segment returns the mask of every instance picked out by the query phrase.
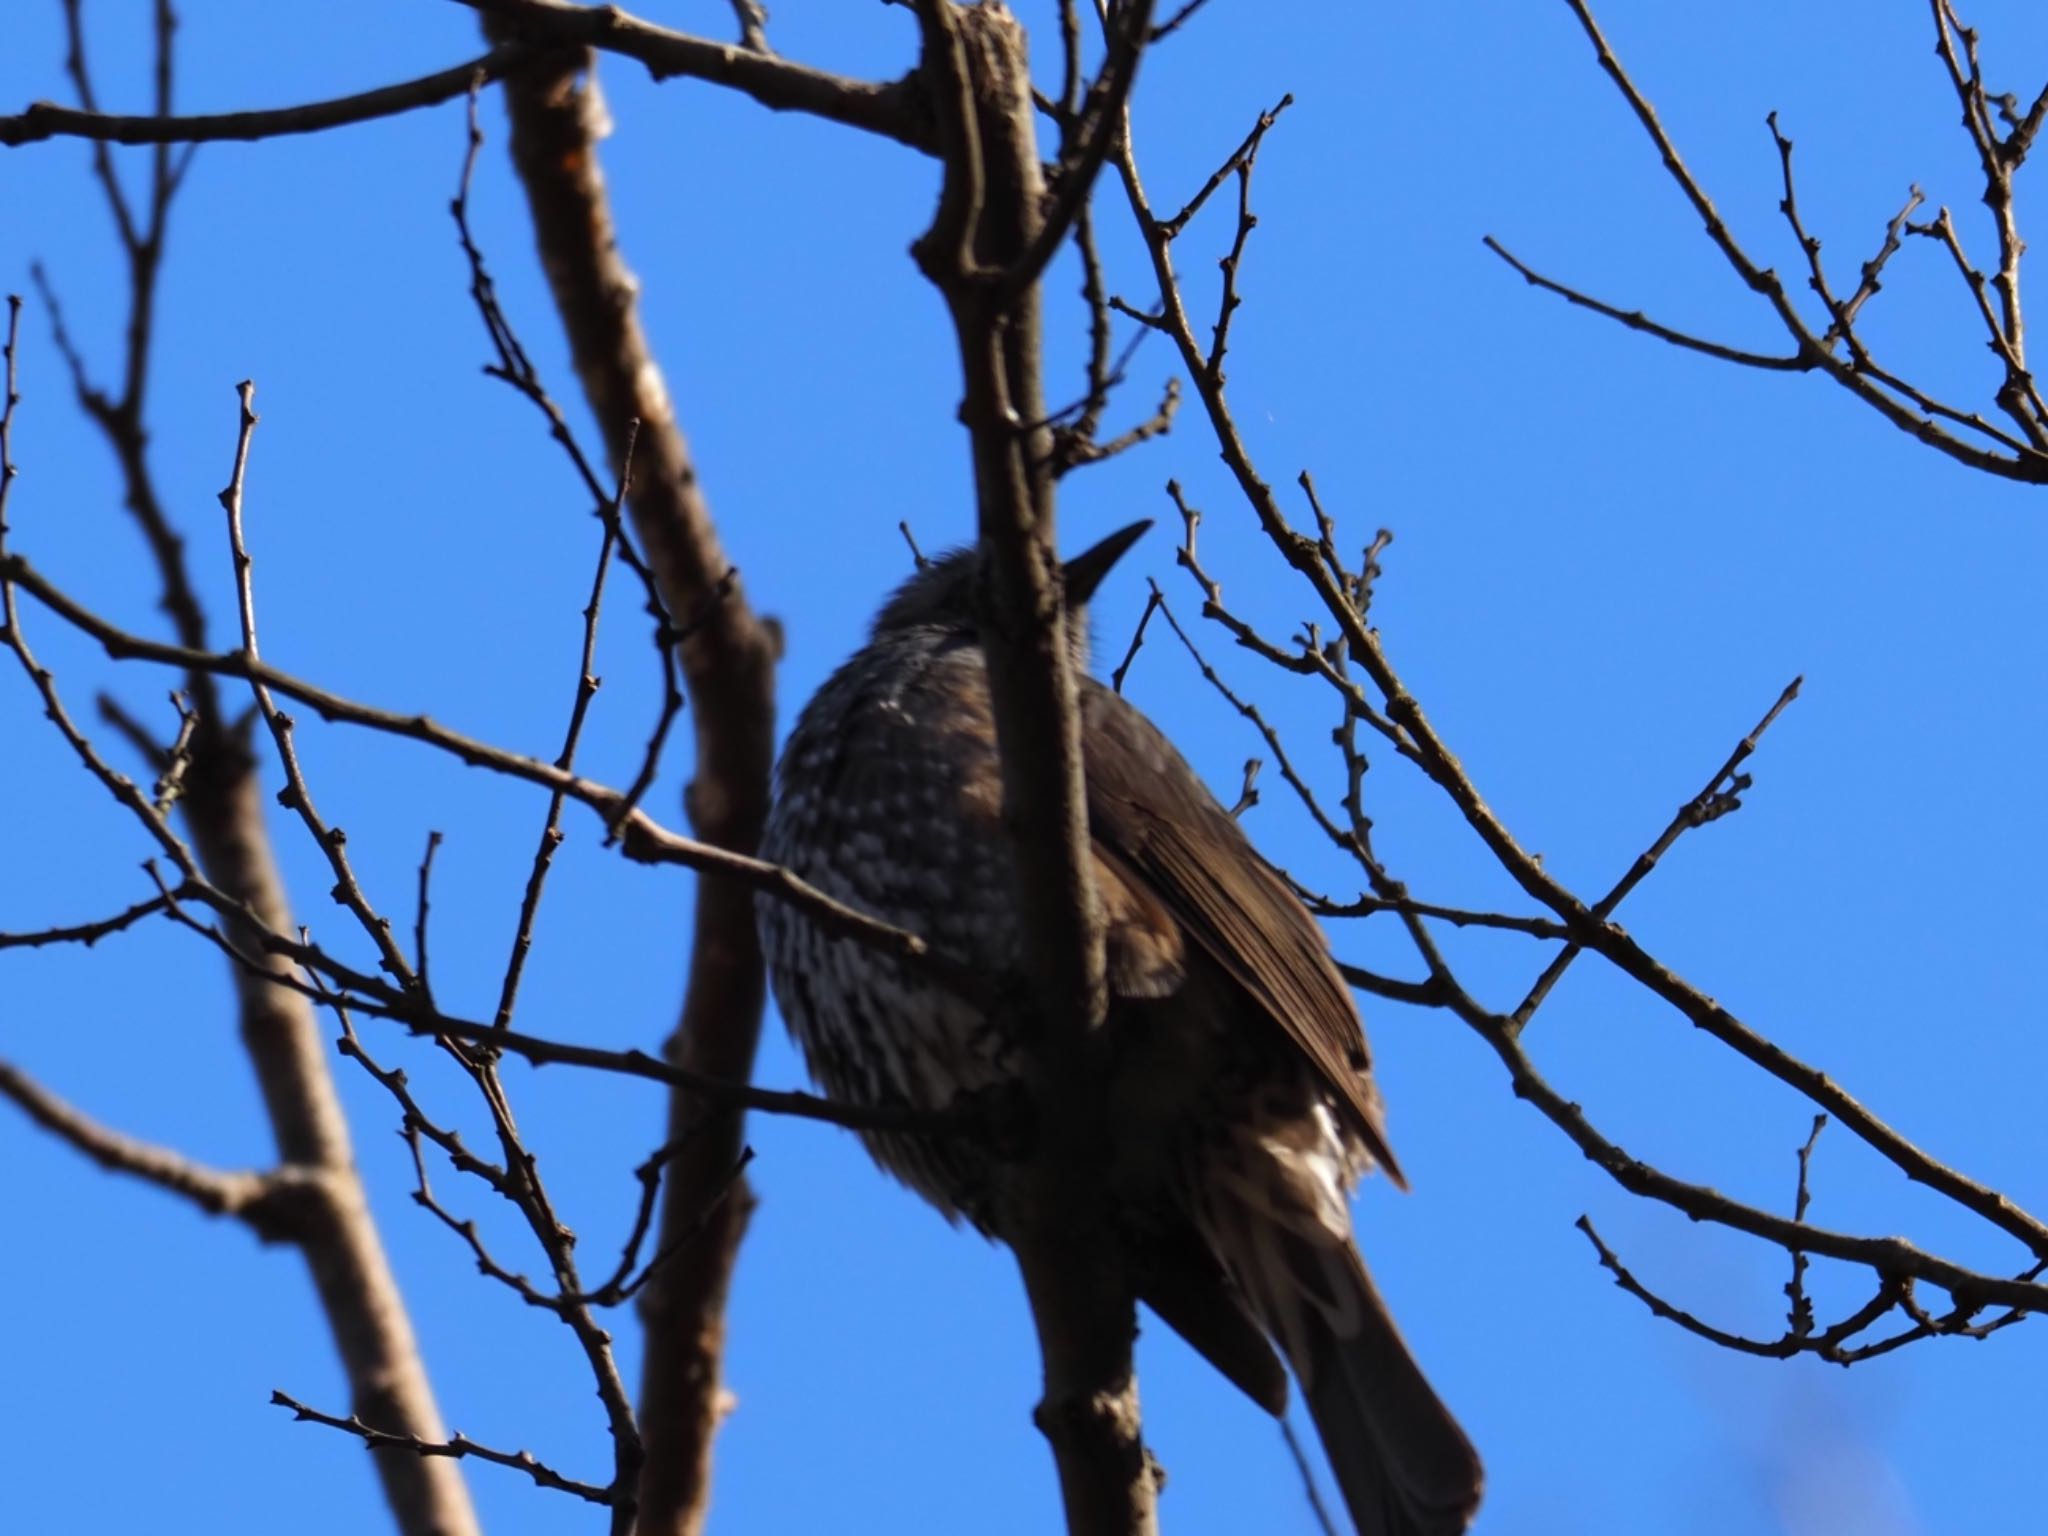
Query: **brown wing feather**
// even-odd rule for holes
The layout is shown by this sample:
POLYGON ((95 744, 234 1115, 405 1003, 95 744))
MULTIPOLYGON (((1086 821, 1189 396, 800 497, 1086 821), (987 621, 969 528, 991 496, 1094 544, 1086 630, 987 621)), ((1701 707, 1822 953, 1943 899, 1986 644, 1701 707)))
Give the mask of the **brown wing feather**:
POLYGON ((1134 708, 1095 681, 1083 679, 1081 697, 1091 833, 1117 866, 1144 885, 1198 946, 1220 965, 1317 1071, 1381 1168, 1402 1188, 1406 1183, 1387 1145, 1360 1018, 1317 924, 1162 734, 1134 708))
POLYGON ((1112 992, 1120 998, 1151 999, 1172 996, 1186 979, 1185 943, 1181 926, 1141 879, 1098 845, 1092 849, 1095 880, 1105 913, 1107 978, 1112 992))

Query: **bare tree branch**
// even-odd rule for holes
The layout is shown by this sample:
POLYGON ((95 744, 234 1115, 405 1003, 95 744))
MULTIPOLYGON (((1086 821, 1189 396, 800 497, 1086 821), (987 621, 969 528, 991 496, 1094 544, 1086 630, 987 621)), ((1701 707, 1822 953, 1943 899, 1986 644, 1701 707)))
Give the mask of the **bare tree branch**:
POLYGON ((257 140, 317 132, 383 118, 434 105, 466 94, 476 82, 498 80, 536 58, 535 48, 511 42, 461 64, 415 79, 339 98, 282 108, 187 116, 121 116, 38 101, 14 116, 0 115, 0 145, 23 145, 60 136, 131 145, 257 140))
POLYGON ((0 1060, 0 1095, 14 1102, 32 1121, 109 1171, 123 1173, 184 1198, 209 1215, 225 1215, 245 1221, 267 1240, 277 1240, 288 1232, 280 1218, 280 1175, 212 1169, 170 1148, 140 1140, 104 1125, 47 1089, 12 1064, 0 1060))
MULTIPOLYGON (((1646 878, 1683 834, 1739 809, 1741 795, 1751 787, 1751 777, 1740 772, 1740 765, 1753 754, 1761 737, 1798 695, 1804 677, 1795 677, 1782 691, 1766 713, 1699 792, 1680 807, 1662 833, 1636 860, 1610 891, 1590 908, 1589 917, 1603 923, 1642 879, 1646 878)), ((1517 1033, 1524 1028, 1563 974, 1583 950, 1577 943, 1567 943, 1546 967, 1511 1016, 1517 1033)))
MULTIPOLYGON (((425 716, 376 709, 304 681, 243 653, 196 651, 131 634, 82 606, 17 554, 0 554, 0 587, 27 592, 63 620, 100 643, 110 656, 182 667, 195 674, 257 681, 314 709, 324 720, 339 721, 422 742, 465 763, 566 793, 610 822, 624 801, 624 793, 548 763, 457 733, 425 716)), ((919 966, 969 996, 980 988, 975 976, 933 951, 921 937, 874 918, 816 889, 780 866, 677 834, 636 809, 622 823, 621 852, 636 862, 679 865, 725 876, 795 905, 833 933, 878 946, 908 964, 919 966)))
POLYGON ((159 895, 134 904, 119 913, 93 922, 17 933, 0 933, 0 950, 11 948, 34 948, 58 944, 77 943, 90 947, 109 935, 123 931, 142 919, 165 909, 167 900, 159 895))
MULTIPOLYGON (((233 971, 244 1045, 256 1073, 282 1167, 305 1191, 293 1238, 304 1254, 350 1385, 352 1408, 365 1422, 432 1441, 442 1436, 441 1421, 404 1304, 371 1216, 309 1004, 278 981, 290 972, 283 961, 239 951, 233 971)), ((189 852, 141 790, 101 761, 64 710, 49 672, 34 661, 21 634, 12 556, 6 549, 4 490, 13 473, 0 477, 0 628, 44 699, 46 710, 88 768, 144 824, 189 880, 201 870, 256 924, 230 923, 230 947, 260 929, 290 931, 288 904, 265 832, 261 800, 246 743, 225 721, 210 672, 188 671, 184 689, 197 714, 178 804, 193 841, 189 852)), ((147 203, 139 217, 115 173, 105 144, 94 143, 95 167, 127 257, 130 286, 122 385, 117 396, 95 387, 58 317, 58 339, 84 410, 100 429, 119 464, 129 506, 157 564, 165 608, 185 649, 204 650, 206 623, 185 566, 183 542, 163 511, 147 461, 145 411, 157 288, 168 218, 186 163, 159 144, 150 156, 147 203)), ((377 1469, 398 1526, 409 1536, 463 1536, 478 1529, 465 1484, 452 1463, 385 1459, 377 1469)), ((168 0, 155 0, 155 106, 160 117, 172 111, 174 18, 168 0)), ((98 110, 84 50, 80 0, 64 0, 71 76, 87 111, 98 110)), ((8 344, 8 425, 16 397, 14 328, 8 344)))
POLYGON ((458 1434, 444 1440, 428 1441, 409 1435, 398 1435, 372 1429, 354 1413, 343 1419, 307 1406, 280 1390, 272 1392, 271 1403, 292 1410, 295 1420, 315 1423, 347 1432, 361 1439, 369 1451, 401 1450, 422 1458, 474 1458, 525 1473, 537 1486, 570 1494, 600 1505, 612 1504, 610 1490, 563 1476, 526 1451, 508 1452, 487 1447, 458 1434))
MULTIPOLYGON (((1220 590, 1194 558, 1195 515, 1170 485, 1189 530, 1181 561, 1204 591, 1204 612, 1253 653, 1284 669, 1322 677, 1344 700, 1345 718, 1336 738, 1348 773, 1348 830, 1324 813, 1296 774, 1297 791, 1333 841, 1354 853, 1372 882, 1372 909, 1399 914, 1430 974, 1416 983, 1344 966, 1354 985, 1412 1005, 1448 1008, 1481 1035, 1506 1065, 1514 1093, 1532 1104, 1625 1189, 1786 1248, 1866 1266, 1881 1279, 1880 1299, 1828 1333, 1829 1347, 1842 1345, 1894 1309, 1908 1311, 1910 1284, 1921 1280, 1947 1289, 1956 1303, 1942 1331, 1961 1331, 1985 1305, 2039 1311, 2048 1291, 2032 1279, 2048 1261, 2048 1228, 2001 1194, 1943 1165, 1861 1105, 1824 1074, 1788 1055, 1654 959, 1605 915, 1687 827, 1728 809, 1755 739, 1789 700, 1791 689, 1597 911, 1569 893, 1497 818, 1397 674, 1360 608, 1377 545, 1354 575, 1337 558, 1331 521, 1309 490, 1321 537, 1296 532, 1252 461, 1180 295, 1171 248, 1181 229, 1151 211, 1127 137, 1112 154, 1162 295, 1159 324, 1182 355, 1229 468, 1268 540, 1310 588, 1342 636, 1326 648, 1311 630, 1295 652, 1267 640, 1222 606, 1220 590), (1959 1265, 1898 1238, 1857 1236, 1812 1226, 1801 1208, 1790 1221, 1652 1167, 1600 1133, 1580 1108, 1540 1075, 1518 1039, 1516 1018, 1488 1010, 1460 984, 1425 922, 1431 907, 1412 900, 1375 857, 1358 794, 1364 763, 1349 735, 1362 718, 1435 783, 1516 883, 1552 915, 1538 933, 1596 953, 1751 1063, 1805 1095, 1900 1169, 2024 1244, 2036 1258, 2036 1268, 2014 1280, 1959 1265), (1382 713, 1347 674, 1355 663, 1384 704, 1382 713)), ((1915 1319, 1909 1330, 1855 1347, 1879 1353, 1934 1331, 1915 1319)), ((1251 213, 1241 198, 1233 253, 1240 252, 1251 213)))
POLYGON ((958 337, 964 382, 961 418, 969 431, 987 581, 982 635, 1000 753, 1005 823, 1014 840, 1017 887, 1041 1044, 1028 1068, 1040 1134, 1004 1222, 1034 1312, 1046 1376, 1037 1418, 1059 1465, 1068 1531, 1078 1536, 1140 1535, 1156 1529, 1155 1478, 1141 1435, 1134 1364, 1135 1303, 1112 1242, 1103 1239, 1101 1073, 1094 1065, 1106 1003, 1102 912, 1090 871, 1079 723, 1054 529, 1054 447, 1043 404, 1039 270, 1085 199, 1123 116, 1121 104, 1150 26, 1150 0, 1118 7, 1105 75, 1093 99, 1106 114, 1067 148, 1049 211, 1036 141, 1028 54, 1021 29, 999 4, 957 8, 945 0, 917 0, 925 81, 935 104, 944 177, 934 222, 912 250, 946 302, 958 337))
MULTIPOLYGON (((522 1287, 521 1294, 552 1311, 573 1334, 591 1370, 614 1445, 614 1473, 610 1497, 613 1536, 631 1536, 636 1512, 635 1491, 644 1453, 632 1409, 607 1333, 579 1298, 583 1288, 573 1252, 574 1238, 557 1214, 538 1172, 537 1160, 520 1135, 492 1053, 470 1051, 443 1034, 439 1042, 471 1078, 483 1098, 504 1153, 504 1175, 493 1185, 520 1213, 546 1255, 560 1291, 550 1300, 522 1287)), ((271 732, 287 781, 279 800, 297 813, 336 877, 333 891, 378 951, 380 964, 404 997, 425 997, 420 978, 395 940, 393 926, 369 898, 351 864, 340 828, 329 826, 318 813, 294 746, 293 726, 261 679, 251 679, 257 711, 271 732)), ((254 427, 253 383, 239 385, 240 421, 231 479, 218 498, 227 516, 229 546, 233 561, 243 654, 253 662, 259 658, 252 578, 243 525, 246 473, 254 427)), ((418 1128, 424 1117, 409 1104, 407 1130, 421 1175, 417 1198, 470 1241, 485 1272, 510 1280, 490 1262, 472 1228, 456 1221, 432 1198, 419 1157, 418 1128)), ((594 633, 594 617, 586 622, 586 646, 594 633)))
MULTIPOLYGON (((617 472, 632 460, 631 484, 623 498, 670 614, 690 617, 670 638, 690 698, 696 757, 685 806, 703 843, 749 865, 767 811, 779 634, 755 614, 721 545, 691 454, 639 317, 637 281, 622 257, 598 153, 608 123, 589 58, 574 50, 557 54, 550 68, 507 84, 513 162, 529 203, 540 252, 581 383, 617 472)), ((754 1199, 733 1173, 744 1141, 741 1117, 680 1092, 671 1099, 667 1140, 677 1148, 661 1213, 658 1248, 675 1254, 639 1298, 648 1337, 638 1409, 649 1452, 640 1490, 640 1529, 649 1536, 697 1536, 709 1510, 712 1442, 728 1399, 721 1382, 726 1295, 754 1199)), ((743 1083, 750 1075, 765 1001, 765 980, 753 922, 753 880, 732 880, 709 868, 697 894, 685 1004, 664 1054, 698 1076, 743 1083)), ((750 45, 745 51, 703 45, 688 57, 726 61, 706 76, 756 93, 767 81, 801 88, 798 95, 756 98, 818 111, 816 91, 830 91, 835 106, 823 114, 873 127, 901 121, 895 93, 813 75, 750 45)), ((652 779, 665 723, 657 728, 640 777, 621 805, 628 854, 645 822, 633 806, 652 779)), ((492 31, 529 24, 531 6, 484 6, 492 31)), ((639 25, 612 12, 612 23, 580 41, 602 47, 639 25)))
POLYGON ((587 7, 558 0, 458 0, 503 27, 504 33, 538 43, 614 53, 642 62, 656 80, 685 76, 728 87, 773 110, 798 111, 890 138, 929 154, 937 143, 917 92, 908 81, 880 85, 831 75, 747 46, 723 44, 677 32, 640 19, 613 6, 587 7))
POLYGON ((1785 356, 1753 352, 1697 337, 1664 325, 1638 310, 1625 310, 1548 277, 1528 266, 1490 234, 1481 242, 1533 286, 1559 296, 1576 306, 1585 308, 1659 340, 1724 361, 1770 371, 1805 372, 1819 365, 1800 352, 1785 356))
POLYGON ((1701 219, 1707 235, 1745 285, 1763 298, 1794 345, 1789 357, 1754 353, 1687 335, 1537 273, 1490 236, 1485 243, 1530 283, 1671 344, 1748 367, 1823 373, 1896 427, 1968 467, 2024 483, 2048 484, 2048 408, 2026 365, 2018 279, 2021 242, 2013 210, 2011 177, 2030 147, 2041 120, 2031 113, 2000 135, 1976 55, 1976 36, 1958 23, 1951 0, 1930 0, 1939 53, 1964 109, 1963 120, 1985 173, 1984 200, 1992 212, 2000 243, 1999 271, 1988 280, 1968 262, 1948 220, 1914 226, 1907 217, 1921 199, 1918 188, 1888 227, 1878 255, 1863 266, 1860 286, 1847 302, 1836 301, 1820 264, 1819 241, 1808 234, 1798 213, 1792 180, 1791 145, 1772 113, 1767 122, 1779 153, 1784 186, 1780 208, 1792 229, 1829 322, 1819 333, 1807 323, 1776 273, 1751 256, 1727 225, 1662 125, 1648 98, 1629 75, 1594 18, 1590 0, 1565 0, 1595 50, 1598 61, 1657 151, 1671 178, 1701 219), (2017 439, 1978 416, 1942 402, 1876 364, 1854 325, 1897 244, 1900 228, 1947 243, 1978 303, 2006 376, 1995 398, 2021 430, 2017 439), (1956 57, 1956 38, 1963 41, 1968 68, 1956 57), (1996 289, 2001 309, 1994 313, 1986 289, 1996 289))
MULTIPOLYGON (((1589 905, 1551 875, 1496 815, 1396 671, 1368 614, 1385 530, 1351 567, 1312 479, 1300 475, 1316 534, 1301 533, 1255 468, 1224 391, 1250 236, 1254 167, 1284 97, 1170 218, 1156 214, 1140 181, 1126 104, 1144 51, 1202 10, 1191 0, 1156 27, 1150 0, 1098 5, 1105 62, 1085 84, 1078 0, 1060 0, 1060 98, 1033 91, 1021 30, 1000 4, 912 0, 923 48, 916 72, 886 85, 841 78, 776 57, 757 0, 731 0, 737 47, 567 0, 471 0, 494 44, 480 59, 408 83, 270 112, 173 116, 169 0, 153 0, 158 43, 152 117, 100 112, 85 57, 79 0, 63 0, 77 110, 40 103, 0 122, 0 144, 85 138, 128 263, 132 294, 119 388, 99 388, 38 272, 80 404, 108 438, 159 571, 171 643, 102 620, 6 546, 19 301, 12 302, 0 444, 0 632, 64 741, 157 846, 156 895, 98 921, 0 935, 0 948, 93 942, 159 914, 201 935, 228 957, 280 1153, 275 1172, 221 1172, 103 1126, 2 1062, 0 1093, 85 1155, 305 1249, 350 1373, 354 1410, 337 1418, 278 1393, 275 1402, 366 1442, 406 1531, 475 1529, 454 1461, 481 1458, 610 1509, 613 1532, 700 1536, 708 1508, 727 1292, 749 1211, 742 1109, 932 1136, 999 1134, 978 1104, 936 1115, 840 1105, 748 1085, 764 999, 752 908, 762 894, 975 998, 983 984, 924 943, 753 857, 766 804, 780 630, 756 614, 722 548, 640 321, 599 166, 605 119, 591 49, 895 140, 942 161, 939 207, 915 253, 956 323, 987 581, 984 632, 1042 1045, 1029 1071, 1040 1118, 1008 1219, 1046 1361, 1039 1421, 1058 1458, 1070 1532, 1147 1536, 1159 1477, 1139 1432, 1130 1285, 1102 1231, 1098 1023, 1105 1007, 1101 913, 1089 874, 1081 758, 1053 514, 1058 477, 1165 432, 1180 398, 1173 379, 1151 418, 1104 442, 1096 434, 1134 348, 1155 330, 1170 338, 1257 525, 1314 596, 1319 618, 1283 643, 1232 612, 1195 551, 1198 514, 1170 482, 1204 616, 1262 661, 1330 688, 1343 799, 1325 799, 1258 708, 1211 669, 1155 588, 1113 680, 1120 689, 1159 607, 1211 683, 1258 729, 1279 772, 1333 846, 1354 858, 1368 887, 1350 904, 1300 892, 1324 916, 1394 916, 1413 940, 1422 980, 1342 968, 1363 991, 1458 1016, 1500 1056, 1511 1086, 1626 1191, 1784 1247, 1792 1262, 1782 1338, 1727 1331, 1655 1293, 1580 1219, 1602 1267, 1656 1315, 1724 1348, 1853 1364, 1933 1336, 1982 1338, 2048 1307, 2048 1224, 1939 1160, 1639 946, 1612 916, 1686 831, 1736 808, 1758 740, 1799 689, 1797 680, 1605 896, 1589 905), (260 658, 243 500, 254 413, 247 383, 226 512, 241 631, 237 648, 215 654, 182 548, 148 473, 144 411, 168 209, 187 164, 170 145, 316 131, 443 101, 468 88, 473 127, 455 214, 500 376, 544 411, 602 522, 568 721, 552 762, 345 698, 279 671, 260 658), (589 1361, 615 1445, 609 1485, 571 1480, 531 1456, 444 1435, 357 1180, 312 1021, 316 1002, 341 1019, 342 1049, 391 1094, 416 1163, 416 1200, 462 1240, 483 1272, 571 1329, 589 1361), (541 787, 549 798, 491 1019, 443 1013, 428 981, 431 839, 419 869, 412 955, 356 875, 341 831, 316 811, 281 698, 541 787), (1802 1148, 1790 1219, 1635 1158, 1538 1071, 1521 1037, 1565 970, 1588 951, 1824 1112, 1802 1148), (662 1057, 568 1043, 511 1028, 566 803, 591 808, 627 857, 700 872, 687 1001, 662 1057), (666 1143, 640 1166, 633 1222, 608 1277, 586 1286, 497 1070, 503 1053, 658 1081, 672 1089, 666 1143), (468 223, 477 89, 505 80, 516 167, 612 480, 581 450, 500 309, 468 223), (1830 1114, 1900 1170, 2024 1245, 2035 1261, 2018 1275, 1962 1264, 1900 1238, 1835 1231, 1809 1221, 1814 1143, 1830 1114), (1487 912, 1415 899, 1374 853, 1361 738, 1418 767, 1539 912, 1487 912), (623 792, 577 773, 606 577, 615 558, 641 576, 662 669, 662 701, 639 770, 623 792), (102 708, 159 774, 152 794, 116 770, 73 718, 22 631, 18 591, 107 651, 183 671, 172 741, 110 702, 102 708), (379 963, 352 964, 293 927, 269 846, 247 730, 267 726, 296 812, 379 963), (483 1094, 503 1161, 477 1155, 355 1037, 352 1009, 433 1038, 483 1094), (1048 415, 1041 376, 1041 278, 1068 237, 1079 252, 1088 331, 1084 398, 1048 415), (1481 1003, 1445 956, 1443 924, 1511 932, 1558 947, 1512 1013, 1481 1003), (1090 199, 1103 164, 1115 163, 1160 295, 1156 309, 1108 296, 1090 199), (430 1148, 516 1207, 546 1258, 553 1282, 530 1279, 429 1183, 430 1148), (1217 308, 1198 333, 1174 268, 1173 246, 1235 184, 1217 308), (687 691, 696 748, 685 838, 642 811, 687 691), (639 1296, 649 1333, 639 1422, 595 1312, 639 1296), (1876 1281, 1869 1301, 1822 1326, 1807 1284, 1815 1256, 1864 1267, 1876 1281), (117 176, 110 142, 155 145, 141 193, 117 176), (257 708, 231 726, 218 679, 248 684, 257 708), (1050 168, 1037 146, 1034 101, 1062 135, 1050 168), (1112 315, 1138 328, 1112 363, 1112 315)), ((1916 225, 1916 187, 1849 288, 1832 283, 1797 203, 1791 142, 1771 116, 1789 225, 1827 324, 1807 321, 1780 279, 1735 240, 1599 31, 1587 0, 1567 0, 1620 92, 1726 259, 1792 338, 1789 355, 1745 351, 1676 330, 1558 283, 1487 241, 1528 282, 1670 344, 1760 370, 1824 373, 1897 426, 1970 467, 2048 484, 2048 407, 2027 363, 2012 178, 2048 117, 2048 100, 1993 95, 1951 0, 1930 0, 1938 50, 1981 164, 1999 245, 1994 268, 1973 266, 1949 210, 1916 225), (1949 252, 2004 374, 1996 399, 2015 431, 1939 401, 1877 363, 1857 326, 1910 233, 1949 252)), ((1258 802, 1253 758, 1233 816, 1258 802)))

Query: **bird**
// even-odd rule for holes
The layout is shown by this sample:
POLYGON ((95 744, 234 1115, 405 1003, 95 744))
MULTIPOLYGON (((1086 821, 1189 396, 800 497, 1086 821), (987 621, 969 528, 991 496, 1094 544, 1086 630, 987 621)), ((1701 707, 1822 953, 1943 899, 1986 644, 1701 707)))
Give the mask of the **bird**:
MULTIPOLYGON (((1092 876, 1103 907, 1109 1004, 1097 1064, 1111 1230, 1136 1296, 1251 1399, 1281 1418, 1293 1372, 1359 1536, 1451 1536, 1468 1528, 1482 1493, 1480 1457, 1401 1337, 1355 1245, 1347 1195, 1371 1168, 1407 1187, 1387 1140, 1360 1015, 1316 921, 1163 733, 1130 702, 1086 673, 1086 603, 1150 522, 1114 533, 1059 568, 1076 664, 1092 876)), ((798 716, 779 760, 760 854, 831 896, 920 935, 952 968, 1016 997, 1027 978, 989 685, 977 615, 983 556, 972 546, 927 560, 882 605, 868 641, 823 684, 798 716)), ((757 928, 777 1005, 817 1082, 835 1102, 939 1113, 1025 1082, 1030 1029, 1014 1009, 815 923, 766 892, 756 899, 757 928)), ((873 1159, 953 1221, 1003 1239, 1005 1158, 982 1138, 861 1130, 873 1159)))

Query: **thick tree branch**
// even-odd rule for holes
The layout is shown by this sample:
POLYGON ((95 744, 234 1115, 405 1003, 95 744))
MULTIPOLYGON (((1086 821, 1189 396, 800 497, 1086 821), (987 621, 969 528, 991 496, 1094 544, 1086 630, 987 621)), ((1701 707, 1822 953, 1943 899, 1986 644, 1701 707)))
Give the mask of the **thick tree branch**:
MULTIPOLYGON (((913 253, 948 305, 958 338, 985 573, 982 631, 1001 757, 1005 822, 1014 844, 1024 943, 1041 1030, 1030 1068, 1039 1135, 1006 1203, 1005 1234, 1019 1261, 1037 1326, 1046 1379, 1037 1419, 1058 1460, 1068 1531, 1079 1536, 1122 1536, 1156 1529, 1154 1470, 1141 1433, 1132 1346, 1136 1319, 1131 1287, 1103 1233, 1099 1024, 1107 1008, 1101 907, 1090 874, 1080 732, 1054 525, 1054 443, 1042 399, 1039 267, 1064 230, 1048 224, 1024 32, 999 2, 957 8, 947 0, 919 0, 924 79, 936 106, 944 173, 937 214, 913 253)), ((1102 115, 1062 160, 1055 215, 1070 220, 1089 193, 1149 26, 1149 3, 1118 8, 1124 32, 1093 98, 1102 115)))
POLYGON ((936 149, 928 114, 912 80, 878 84, 839 77, 746 46, 718 43, 655 25, 612 6, 588 7, 557 0, 456 0, 485 16, 502 35, 544 44, 613 53, 640 61, 657 80, 684 76, 728 87, 773 110, 802 112, 886 137, 931 154, 936 149))

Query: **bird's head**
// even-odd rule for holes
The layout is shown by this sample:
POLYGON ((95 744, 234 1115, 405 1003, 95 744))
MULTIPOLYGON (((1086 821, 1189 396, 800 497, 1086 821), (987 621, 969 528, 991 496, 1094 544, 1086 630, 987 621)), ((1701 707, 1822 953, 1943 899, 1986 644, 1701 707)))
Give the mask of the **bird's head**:
MULTIPOLYGON (((978 634, 979 590, 982 562, 979 546, 966 546, 922 562, 918 570, 889 597, 873 624, 875 637, 920 628, 934 628, 962 635, 978 634)), ((1065 600, 1079 638, 1083 610, 1110 570, 1152 525, 1148 518, 1117 531, 1062 566, 1065 600)))

